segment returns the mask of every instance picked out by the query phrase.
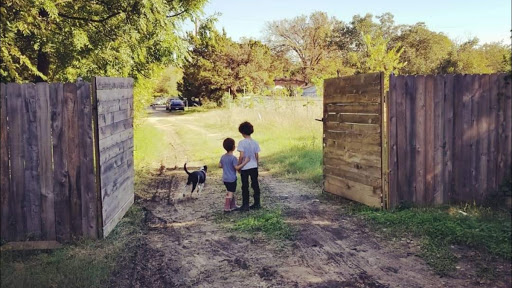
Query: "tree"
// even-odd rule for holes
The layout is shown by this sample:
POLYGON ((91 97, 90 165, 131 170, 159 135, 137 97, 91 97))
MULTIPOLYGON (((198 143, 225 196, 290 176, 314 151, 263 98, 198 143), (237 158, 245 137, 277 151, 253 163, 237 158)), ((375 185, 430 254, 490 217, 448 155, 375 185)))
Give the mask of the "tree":
POLYGON ((434 74, 438 72, 439 65, 447 58, 454 47, 453 43, 446 35, 428 30, 424 23, 421 22, 414 25, 402 27, 401 33, 393 38, 393 43, 399 43, 403 50, 400 58, 401 62, 408 63, 399 70, 400 74, 434 74))
POLYGON ((59 80, 74 80, 76 76, 90 77, 95 74, 111 76, 146 75, 153 63, 169 63, 175 61, 175 56, 183 55, 185 45, 177 35, 176 28, 179 22, 198 13, 207 0, 159 0, 149 1, 141 0, 59 1, 43 0, 39 1, 23 0, 1 1, 0 8, 2 30, 0 37, 2 44, 0 70, 2 81, 59 80))
POLYGON ((389 40, 385 40, 381 35, 373 37, 369 35, 363 35, 363 39, 365 46, 364 57, 359 57, 359 55, 354 53, 352 57, 355 57, 354 62, 357 67, 359 73, 384 72, 387 76, 398 71, 398 70, 406 65, 399 60, 403 49, 397 46, 389 50, 388 45, 389 40))
POLYGON ((289 57, 296 68, 295 74, 299 75, 302 80, 309 82, 314 78, 325 74, 326 70, 332 70, 336 71, 336 67, 333 67, 332 62, 341 63, 337 61, 341 56, 336 48, 332 46, 330 40, 334 26, 338 24, 336 18, 329 18, 325 12, 315 12, 308 16, 304 15, 291 19, 287 19, 270 22, 266 24, 266 42, 275 54, 289 57))
POLYGON ((465 73, 469 74, 505 72, 510 71, 510 62, 511 54, 510 45, 506 45, 499 43, 488 43, 481 46, 477 46, 479 41, 476 37, 454 47, 447 58, 440 64, 438 69, 440 73, 465 73))
POLYGON ((242 89, 251 92, 272 84, 272 80, 280 67, 268 47, 259 41, 251 40, 244 40, 240 43, 232 41, 223 30, 222 34, 213 27, 214 20, 200 24, 197 35, 189 34, 189 40, 191 44, 190 56, 185 62, 183 79, 178 88, 182 95, 189 99, 194 97, 219 102, 224 93, 230 92, 235 98, 242 89))

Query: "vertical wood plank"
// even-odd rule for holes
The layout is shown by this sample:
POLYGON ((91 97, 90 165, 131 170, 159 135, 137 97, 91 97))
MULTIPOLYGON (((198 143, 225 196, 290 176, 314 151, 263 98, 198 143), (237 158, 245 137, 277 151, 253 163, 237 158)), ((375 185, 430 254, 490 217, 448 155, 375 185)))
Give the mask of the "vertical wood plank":
POLYGON ((91 85, 92 91, 92 115, 93 125, 92 129, 93 133, 94 157, 94 166, 95 178, 96 195, 97 219, 96 224, 97 228, 98 238, 103 238, 103 224, 104 220, 103 215, 103 204, 101 194, 101 189, 102 185, 101 180, 101 165, 99 149, 99 136, 98 113, 97 83, 97 77, 93 77, 91 85))
POLYGON ((478 195, 481 189, 480 181, 480 162, 479 164, 480 156, 479 158, 480 150, 480 142, 479 140, 480 136, 478 126, 478 122, 480 118, 480 111, 479 104, 481 100, 480 75, 471 75, 471 129, 469 135, 467 133, 467 137, 469 137, 470 143, 470 162, 471 160, 470 168, 471 186, 469 190, 471 199, 472 201, 478 200, 478 195))
POLYGON ((63 83, 52 83, 50 87, 51 121, 53 143, 52 143, 54 167, 53 177, 54 177, 53 187, 55 200, 55 210, 56 240, 62 242, 70 240, 71 222, 69 195, 69 180, 67 160, 68 150, 68 131, 64 126, 65 117, 64 113, 65 111, 63 87, 63 83))
POLYGON ((416 102, 415 109, 416 119, 415 126, 416 140, 415 151, 416 155, 415 176, 415 185, 416 203, 421 204, 425 203, 425 167, 426 169, 425 156, 425 130, 426 126, 425 119, 425 76, 417 76, 415 83, 416 102))
POLYGON ((380 144, 381 152, 381 192, 382 190, 381 207, 384 209, 388 209, 389 205, 389 188, 388 186, 389 182, 388 175, 389 167, 388 156, 389 152, 388 145, 388 139, 387 134, 389 133, 388 126, 387 116, 388 112, 388 107, 386 93, 390 94, 385 90, 384 77, 384 73, 380 71, 379 75, 380 81, 380 94, 381 96, 379 100, 381 107, 381 112, 379 121, 380 125, 381 135, 380 139, 381 145, 380 144))
POLYGON ((452 194, 452 201, 459 201, 463 199, 463 192, 464 182, 463 176, 466 169, 463 169, 464 163, 463 139, 464 125, 464 119, 463 114, 465 106, 464 105, 464 75, 455 75, 454 80, 454 144, 453 150, 454 152, 454 162, 453 166, 454 172, 454 188, 452 194))
POLYGON ((489 126, 488 137, 489 155, 488 153, 489 162, 487 166, 487 184, 488 188, 492 193, 498 189, 497 180, 497 168, 499 147, 498 134, 499 131, 498 126, 499 120, 498 115, 499 110, 498 106, 499 100, 498 101, 499 85, 499 78, 497 74, 491 74, 489 77, 489 84, 490 88, 489 95, 489 126))
POLYGON ((81 201, 82 213, 82 231, 83 235, 93 239, 97 238, 96 188, 95 184, 94 163, 92 131, 91 103, 90 84, 88 83, 82 82, 78 84, 78 98, 80 110, 78 122, 80 134, 79 134, 81 170, 80 182, 82 195, 81 201))
POLYGON ((433 192, 433 200, 435 204, 442 204, 444 201, 444 166, 443 147, 445 146, 444 141, 444 136, 445 126, 449 124, 444 121, 445 111, 444 103, 445 81, 443 75, 436 75, 434 81, 434 117, 433 121, 434 139, 434 162, 433 164, 434 168, 433 175, 434 179, 433 192))
POLYGON ((71 210, 71 231, 74 237, 82 235, 82 218, 81 195, 81 182, 80 178, 81 174, 80 169, 80 150, 79 141, 78 120, 79 106, 77 95, 77 86, 73 83, 65 83, 63 87, 64 95, 64 123, 63 123, 68 139, 67 143, 68 147, 67 160, 68 170, 70 206, 71 210))
POLYGON ((425 150, 425 194, 424 198, 425 203, 430 204, 434 203, 434 176, 435 172, 434 163, 435 158, 434 151, 435 150, 434 143, 434 129, 435 125, 434 120, 434 98, 435 78, 432 74, 425 77, 425 150))
POLYGON ((490 99, 489 94, 489 75, 479 75, 481 94, 477 103, 479 113, 477 121, 478 128, 479 156, 479 175, 477 175, 479 179, 479 193, 476 197, 481 200, 489 194, 488 188, 487 169, 489 162, 489 149, 488 145, 489 135, 489 119, 492 115, 489 115, 489 103, 490 99))
POLYGON ((454 84, 454 75, 446 75, 445 80, 443 106, 444 104, 444 115, 443 119, 444 123, 443 142, 443 179, 444 184, 443 203, 448 203, 452 198, 454 189, 455 191, 455 185, 453 173, 454 153, 454 127, 455 123, 454 118, 454 101, 455 97, 454 84))
POLYGON ((0 83, 0 207, 1 211, 0 218, 1 216, 0 223, 1 227, 0 232, 0 238, 5 241, 11 240, 11 236, 9 232, 9 219, 12 211, 9 210, 9 202, 10 186, 8 149, 9 149, 8 143, 7 126, 7 108, 6 104, 7 94, 6 96, 7 88, 5 83, 0 83))
POLYGON ((474 76, 468 74, 463 76, 463 102, 462 113, 463 122, 461 139, 462 145, 461 155, 462 160, 460 166, 456 167, 462 171, 462 194, 459 201, 463 201, 472 200, 472 179, 474 168, 472 165, 472 160, 474 139, 472 127, 472 117, 473 109, 472 105, 474 89, 473 84, 474 76))
POLYGON ((53 183, 51 129, 51 118, 49 92, 49 84, 47 83, 41 82, 36 84, 37 100, 36 106, 37 112, 37 123, 39 151, 39 165, 38 169, 40 177, 41 211, 41 235, 43 240, 55 240, 55 215, 54 204, 53 183))
POLYGON ((407 200, 413 203, 417 203, 415 189, 416 191, 416 173, 415 175, 416 167, 416 122, 417 115, 415 111, 417 96, 415 92, 415 76, 407 76, 405 80, 406 89, 406 93, 405 97, 406 101, 406 136, 407 140, 406 151, 406 178, 408 179, 406 187, 408 193, 407 200))
POLYGON ((504 168, 505 166, 504 173, 505 173, 504 177, 508 177, 510 179, 512 172, 512 80, 510 74, 504 73, 502 77, 504 81, 504 101, 505 129, 505 145, 506 151, 504 151, 505 158, 504 168))
POLYGON ((508 141, 507 136, 507 113, 508 107, 506 107, 509 101, 507 101, 507 93, 506 89, 511 87, 506 83, 509 81, 505 75, 506 74, 498 74, 499 81, 498 102, 498 143, 499 141, 498 150, 497 184, 499 188, 500 186, 509 175, 510 171, 508 171, 507 162, 509 162, 507 158, 507 153, 509 149, 507 146, 508 141))
POLYGON ((395 90, 396 88, 396 107, 397 151, 397 189, 397 204, 403 201, 411 201, 410 193, 409 180, 407 176, 408 155, 407 152, 408 146, 407 137, 406 104, 406 97, 405 76, 397 76, 395 82, 396 80, 395 90))
POLYGON ((11 178, 10 193, 9 204, 10 210, 15 214, 12 225, 15 227, 15 240, 21 241, 25 239, 26 223, 24 218, 23 209, 25 183, 24 162, 24 147, 25 143, 24 134, 24 104, 21 89, 21 85, 13 83, 8 83, 6 91, 9 96, 7 99, 7 113, 9 129, 9 134, 8 138, 9 144, 11 174, 11 178))
POLYGON ((397 78, 395 75, 391 75, 389 80, 390 86, 389 96, 387 100, 388 106, 387 114, 388 120, 387 119, 388 127, 388 148, 389 152, 388 156, 389 174, 388 173, 389 181, 389 188, 388 192, 389 198, 389 208, 394 208, 397 204, 397 191, 398 173, 397 144, 397 108, 396 110, 397 101, 396 101, 398 92, 397 83, 397 78))
POLYGON ((39 165, 39 150, 37 124, 37 104, 35 84, 31 83, 22 85, 22 92, 24 104, 24 111, 25 115, 24 119, 25 141, 25 165, 25 187, 24 210, 26 217, 27 237, 32 240, 39 240, 41 235, 41 209, 40 186, 40 179, 38 171, 39 165))

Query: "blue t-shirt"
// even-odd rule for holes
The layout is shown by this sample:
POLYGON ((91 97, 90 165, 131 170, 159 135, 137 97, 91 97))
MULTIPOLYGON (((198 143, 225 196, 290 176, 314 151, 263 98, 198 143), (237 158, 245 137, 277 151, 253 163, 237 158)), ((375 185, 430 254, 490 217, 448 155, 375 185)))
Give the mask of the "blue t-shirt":
POLYGON ((235 182, 237 179, 235 166, 238 164, 238 160, 234 155, 226 154, 225 154, 221 157, 220 162, 221 163, 223 170, 223 181, 226 182, 235 182))

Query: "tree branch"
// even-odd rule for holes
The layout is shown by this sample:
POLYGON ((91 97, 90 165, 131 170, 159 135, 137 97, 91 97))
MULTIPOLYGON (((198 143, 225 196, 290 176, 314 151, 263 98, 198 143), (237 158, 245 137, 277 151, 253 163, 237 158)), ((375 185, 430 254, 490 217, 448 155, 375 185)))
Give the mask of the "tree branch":
POLYGON ((102 23, 116 16, 121 14, 123 12, 117 12, 115 13, 110 15, 105 17, 106 18, 100 19, 85 18, 81 17, 71 16, 61 13, 58 13, 58 16, 68 19, 81 21, 98 23, 102 23))
POLYGON ((187 9, 184 9, 184 10, 178 13, 171 15, 167 15, 167 18, 177 17, 178 16, 182 15, 182 14, 187 12, 187 9))

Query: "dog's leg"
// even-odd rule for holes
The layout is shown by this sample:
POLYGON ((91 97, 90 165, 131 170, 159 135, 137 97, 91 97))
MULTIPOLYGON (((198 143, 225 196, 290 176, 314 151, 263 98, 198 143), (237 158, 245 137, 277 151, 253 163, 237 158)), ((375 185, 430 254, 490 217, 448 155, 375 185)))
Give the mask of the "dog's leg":
POLYGON ((185 198, 185 192, 186 190, 185 189, 187 188, 188 184, 185 184, 185 185, 182 190, 183 193, 182 194, 183 198, 185 198))

